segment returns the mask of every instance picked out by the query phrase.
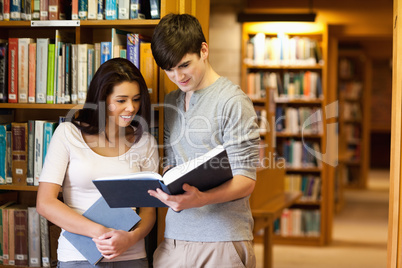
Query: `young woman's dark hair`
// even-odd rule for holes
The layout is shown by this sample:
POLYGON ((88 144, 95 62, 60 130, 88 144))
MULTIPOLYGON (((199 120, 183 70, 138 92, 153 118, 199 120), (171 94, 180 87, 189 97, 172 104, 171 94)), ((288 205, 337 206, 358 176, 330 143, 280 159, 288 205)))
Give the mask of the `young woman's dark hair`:
POLYGON ((135 142, 137 142, 144 132, 149 130, 150 116, 150 99, 146 83, 142 75, 138 69, 131 61, 123 58, 113 58, 102 64, 96 72, 89 86, 85 103, 83 108, 78 111, 78 115, 74 118, 71 119, 72 123, 83 132, 87 134, 98 134, 104 131, 106 126, 106 119, 107 113, 106 100, 109 95, 112 94, 115 86, 124 82, 137 82, 140 90, 140 108, 131 124, 136 128, 135 135, 136 137, 135 142))
POLYGON ((187 14, 168 14, 162 18, 154 30, 151 47, 154 58, 156 62, 163 70, 167 70, 177 65, 187 53, 194 53, 199 54, 201 49, 202 43, 206 41, 201 25, 195 17, 187 14))

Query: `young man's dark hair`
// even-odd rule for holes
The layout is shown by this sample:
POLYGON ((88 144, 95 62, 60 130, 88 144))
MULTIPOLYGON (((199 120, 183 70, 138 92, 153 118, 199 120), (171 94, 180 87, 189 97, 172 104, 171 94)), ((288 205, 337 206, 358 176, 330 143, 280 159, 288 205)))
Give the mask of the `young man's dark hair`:
POLYGON ((176 66, 186 53, 200 53, 202 43, 206 42, 201 26, 196 18, 187 14, 183 14, 179 16, 173 14, 169 14, 162 18, 159 25, 155 30, 153 34, 151 46, 155 60, 159 67, 165 70, 176 66))

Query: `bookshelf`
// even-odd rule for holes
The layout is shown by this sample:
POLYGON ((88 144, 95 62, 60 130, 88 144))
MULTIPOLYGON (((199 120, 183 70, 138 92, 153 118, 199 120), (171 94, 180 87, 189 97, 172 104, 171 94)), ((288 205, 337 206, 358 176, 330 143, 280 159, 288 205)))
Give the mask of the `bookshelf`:
POLYGON ((370 61, 367 57, 362 49, 343 49, 340 42, 340 47, 338 53, 338 95, 340 111, 339 116, 339 151, 341 156, 348 156, 339 158, 342 170, 338 171, 343 174, 341 184, 347 188, 366 188, 369 165, 370 153, 369 143, 370 131, 370 107, 371 77, 370 73, 371 67, 370 61))
MULTIPOLYGON (((148 19, 144 20, 136 19, 130 20, 80 20, 75 26, 71 22, 55 21, 35 21, 40 22, 38 26, 31 26, 31 21, 0 21, 0 39, 17 38, 23 38, 27 37, 35 39, 40 38, 47 38, 54 39, 56 30, 71 35, 74 39, 73 44, 93 44, 97 42, 110 41, 111 29, 114 28, 144 35, 151 36, 154 28, 159 23, 159 19, 148 19)), ((28 103, 24 104, 20 103, 0 103, 0 123, 21 122, 26 122, 29 120, 58 120, 59 116, 65 115, 69 112, 79 109, 83 106, 79 104, 48 104, 28 103)), ((199 18, 205 33, 208 40, 209 16, 209 0, 193 2, 173 0, 160 0, 160 11, 161 17, 169 13, 186 13, 191 14, 199 18)), ((158 140, 159 144, 163 144, 163 110, 160 106, 164 100, 164 95, 177 87, 158 69, 156 80, 157 79, 156 97, 152 103, 152 121, 154 127, 157 127, 158 140)), ((8 185, 0 185, 0 191, 5 191, 16 194, 17 202, 31 206, 35 206, 36 202, 36 198, 37 186, 19 186, 10 184, 8 185)), ((163 239, 165 209, 158 209, 158 218, 155 230, 151 232, 150 236, 153 242, 149 245, 152 248, 163 239)), ((51 253, 55 254, 57 248, 51 247, 51 253)), ((163 157, 162 145, 159 152, 163 157)))
POLYGON ((260 118, 259 122, 266 121, 267 127, 260 125, 263 143, 268 145, 272 157, 284 159, 285 163, 285 172, 284 187, 285 191, 302 192, 302 197, 279 217, 274 228, 274 243, 287 244, 323 246, 331 241, 332 233, 333 202, 332 197, 333 185, 333 176, 326 157, 331 146, 326 143, 328 135, 334 130, 326 127, 331 115, 325 107, 330 103, 327 97, 328 49, 328 32, 327 25, 318 23, 262 22, 244 22, 242 26, 242 60, 241 75, 242 87, 251 99, 260 118), (299 223, 291 224, 289 213, 293 214, 293 219, 298 219, 299 223), (315 156, 321 154, 323 162, 315 156), (307 228, 302 227, 301 221, 306 223, 307 228), (299 231, 289 232, 290 228, 299 231), (264 108, 267 112, 261 113, 264 108))

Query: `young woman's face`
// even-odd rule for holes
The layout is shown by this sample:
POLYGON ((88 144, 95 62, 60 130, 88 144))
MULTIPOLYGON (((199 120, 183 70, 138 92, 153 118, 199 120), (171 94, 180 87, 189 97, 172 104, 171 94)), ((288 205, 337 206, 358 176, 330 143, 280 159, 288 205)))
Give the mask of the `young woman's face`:
POLYGON ((183 92, 195 91, 203 88, 207 86, 206 81, 205 75, 206 69, 206 61, 208 53, 207 47, 203 45, 202 49, 200 54, 192 53, 186 54, 178 64, 170 69, 165 70, 165 72, 171 81, 175 83, 183 92))
POLYGON ((137 82, 124 82, 113 87, 113 92, 106 98, 107 112, 107 122, 110 127, 113 123, 114 124, 119 127, 125 127, 129 126, 134 117, 138 111, 140 107, 140 102, 141 98, 139 86, 137 82))

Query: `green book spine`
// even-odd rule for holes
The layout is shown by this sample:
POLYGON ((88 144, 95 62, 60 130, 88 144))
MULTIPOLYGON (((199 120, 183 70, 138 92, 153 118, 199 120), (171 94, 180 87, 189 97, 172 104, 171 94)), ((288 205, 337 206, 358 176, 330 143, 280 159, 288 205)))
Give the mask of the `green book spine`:
POLYGON ((54 85, 55 65, 55 44, 49 44, 48 47, 48 60, 47 79, 47 98, 46 103, 50 104, 54 104, 54 85))

